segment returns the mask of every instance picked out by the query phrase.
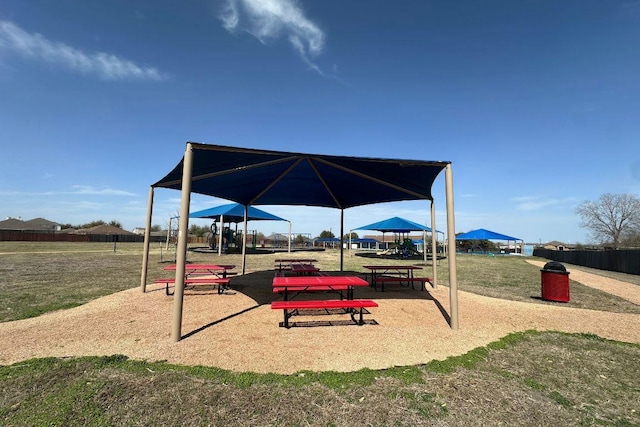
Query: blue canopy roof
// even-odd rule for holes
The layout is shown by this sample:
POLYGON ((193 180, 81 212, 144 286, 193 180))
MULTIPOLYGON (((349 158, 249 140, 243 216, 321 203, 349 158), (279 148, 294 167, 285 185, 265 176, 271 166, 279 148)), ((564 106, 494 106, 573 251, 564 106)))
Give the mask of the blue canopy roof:
POLYGON ((477 229, 456 236, 456 240, 503 240, 512 241, 522 240, 522 239, 505 235, 484 229, 477 229))
POLYGON ((341 240, 340 238, 334 237, 327 237, 323 238, 318 238, 314 240, 319 243, 323 243, 340 242, 341 240))
MULTIPOLYGON (((193 218, 210 218, 215 221, 219 221, 222 214, 224 222, 237 223, 244 221, 244 205, 236 203, 219 206, 191 213, 188 217, 193 218)), ((270 220, 287 221, 284 219, 254 207, 250 206, 248 210, 248 220, 270 220)))
POLYGON ((419 231, 425 231, 430 232, 432 228, 398 217, 393 217, 388 219, 356 228, 355 230, 372 230, 384 232, 394 232, 398 233, 402 232, 419 231))
MULTIPOLYGON (((344 209, 368 204, 406 200, 433 200, 431 188, 435 179, 450 162, 446 161, 431 161, 388 159, 321 155, 253 149, 193 143, 189 144, 193 160, 192 169, 191 192, 218 197, 248 206, 253 205, 295 205, 328 207, 344 209)), ((151 186, 181 190, 184 158, 163 178, 151 186)))

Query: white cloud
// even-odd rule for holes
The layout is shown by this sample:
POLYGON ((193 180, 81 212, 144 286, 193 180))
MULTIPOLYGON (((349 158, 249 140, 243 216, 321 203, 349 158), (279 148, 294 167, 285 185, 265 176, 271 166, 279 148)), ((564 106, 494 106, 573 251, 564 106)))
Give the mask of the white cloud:
POLYGON ((515 209, 519 211, 535 211, 550 207, 557 206, 564 206, 569 205, 575 202, 575 198, 566 198, 562 199, 550 198, 543 198, 531 196, 524 197, 516 197, 511 199, 516 203, 515 209))
POLYGON ((107 80, 115 80, 132 79, 160 81, 167 77, 156 68, 140 66, 129 60, 105 52, 87 53, 63 43, 52 41, 37 33, 29 33, 13 23, 8 21, 0 21, 0 49, 2 48, 14 51, 28 58, 60 65, 85 74, 92 74, 107 80))
POLYGON ((64 191, 29 192, 17 191, 0 191, 0 196, 8 196, 35 197, 50 196, 73 195, 88 195, 111 196, 137 196, 137 194, 126 191, 109 188, 97 189, 91 186, 73 185, 70 190, 64 191))
POLYGON ((72 186, 73 190, 70 194, 98 195, 117 196, 136 196, 136 194, 122 190, 112 189, 110 188, 96 189, 90 186, 76 185, 72 186))
POLYGON ((324 46, 325 34, 316 24, 305 17, 302 10, 291 0, 226 0, 225 6, 220 16, 224 28, 231 32, 243 30, 251 34, 264 44, 271 40, 285 37, 307 65, 319 74, 324 75, 320 68, 310 59, 322 53, 324 46))

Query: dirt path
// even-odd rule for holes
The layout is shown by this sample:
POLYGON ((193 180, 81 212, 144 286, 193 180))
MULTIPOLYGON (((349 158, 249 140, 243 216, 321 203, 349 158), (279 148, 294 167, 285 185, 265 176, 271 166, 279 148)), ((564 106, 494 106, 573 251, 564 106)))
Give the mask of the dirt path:
MULTIPOLYGON (((9 364, 34 357, 124 354, 132 358, 152 361, 165 360, 171 363, 214 366, 235 371, 273 372, 287 374, 303 370, 323 371, 327 370, 350 371, 366 368, 376 369, 418 364, 462 354, 496 340, 512 332, 532 329, 590 333, 609 339, 640 343, 640 315, 604 312, 570 308, 563 304, 553 305, 506 301, 459 291, 459 330, 451 330, 439 307, 449 308, 448 287, 442 286, 429 292, 401 291, 382 293, 364 289, 360 297, 376 299, 380 305, 367 317, 376 321, 377 325, 286 328, 277 327, 283 313, 271 310, 268 303, 260 304, 248 296, 250 290, 242 284, 242 276, 232 279, 237 291, 223 295, 212 294, 184 295, 183 333, 187 336, 178 343, 173 343, 170 338, 174 298, 164 295, 164 289, 151 287, 146 293, 133 289, 110 295, 72 309, 50 313, 34 318, 0 324, 0 364, 9 364)), ((571 278, 586 284, 601 286, 610 280, 599 277, 591 283, 588 273, 571 272, 571 278)))

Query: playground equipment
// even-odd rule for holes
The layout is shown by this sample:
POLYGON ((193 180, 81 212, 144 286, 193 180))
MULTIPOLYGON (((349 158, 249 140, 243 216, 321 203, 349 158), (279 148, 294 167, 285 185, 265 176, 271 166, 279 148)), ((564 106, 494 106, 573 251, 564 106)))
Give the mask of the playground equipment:
MULTIPOLYGON (((207 239, 208 247, 212 250, 216 250, 220 241, 220 236, 222 239, 222 250, 225 251, 241 249, 244 241, 242 230, 233 229, 228 225, 222 224, 219 229, 218 224, 215 220, 210 227, 210 231, 207 235, 207 239)), ((255 249, 257 244, 257 230, 248 230, 247 234, 252 237, 248 243, 248 247, 255 249)))
POLYGON ((207 236, 207 240, 209 248, 213 250, 217 249, 216 248, 218 231, 216 222, 214 221, 211 225, 210 227, 210 231, 207 236))
POLYGON ((398 249, 401 254, 403 258, 407 258, 413 255, 421 256, 423 254, 416 249, 412 239, 408 238, 404 238, 401 242, 400 240, 397 241, 398 249))

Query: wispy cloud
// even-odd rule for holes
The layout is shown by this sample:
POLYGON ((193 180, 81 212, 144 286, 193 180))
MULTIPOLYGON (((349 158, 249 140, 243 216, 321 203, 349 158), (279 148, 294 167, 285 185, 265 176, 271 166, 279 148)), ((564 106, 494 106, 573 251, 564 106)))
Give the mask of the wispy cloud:
POLYGON ((510 199, 516 203, 515 209, 519 211, 535 211, 554 206, 565 205, 575 202, 574 198, 555 199, 557 198, 544 198, 533 196, 525 196, 521 197, 517 197, 510 199))
POLYGON ((137 196, 136 194, 127 191, 108 188, 97 189, 91 186, 73 185, 70 190, 64 191, 29 192, 17 191, 0 191, 0 196, 28 196, 37 197, 69 195, 86 195, 109 196, 137 196))
POLYGON ((114 189, 110 188, 97 189, 90 186, 75 185, 71 187, 73 188, 72 194, 98 195, 119 196, 136 196, 136 194, 127 191, 114 189))
POLYGON ((303 12, 293 0, 226 0, 225 5, 220 15, 224 28, 233 33, 239 30, 243 30, 249 33, 265 44, 270 40, 281 38, 286 38, 305 63, 312 69, 320 74, 324 75, 323 71, 310 59, 322 53, 325 37, 324 33, 316 24, 305 17, 303 12))
POLYGON ((52 41, 37 33, 29 33, 13 23, 8 21, 0 21, 0 49, 8 49, 35 60, 52 63, 86 74, 96 75, 100 78, 107 80, 118 80, 131 79, 160 81, 168 77, 155 68, 141 66, 131 61, 106 52, 87 53, 63 43, 52 41))

